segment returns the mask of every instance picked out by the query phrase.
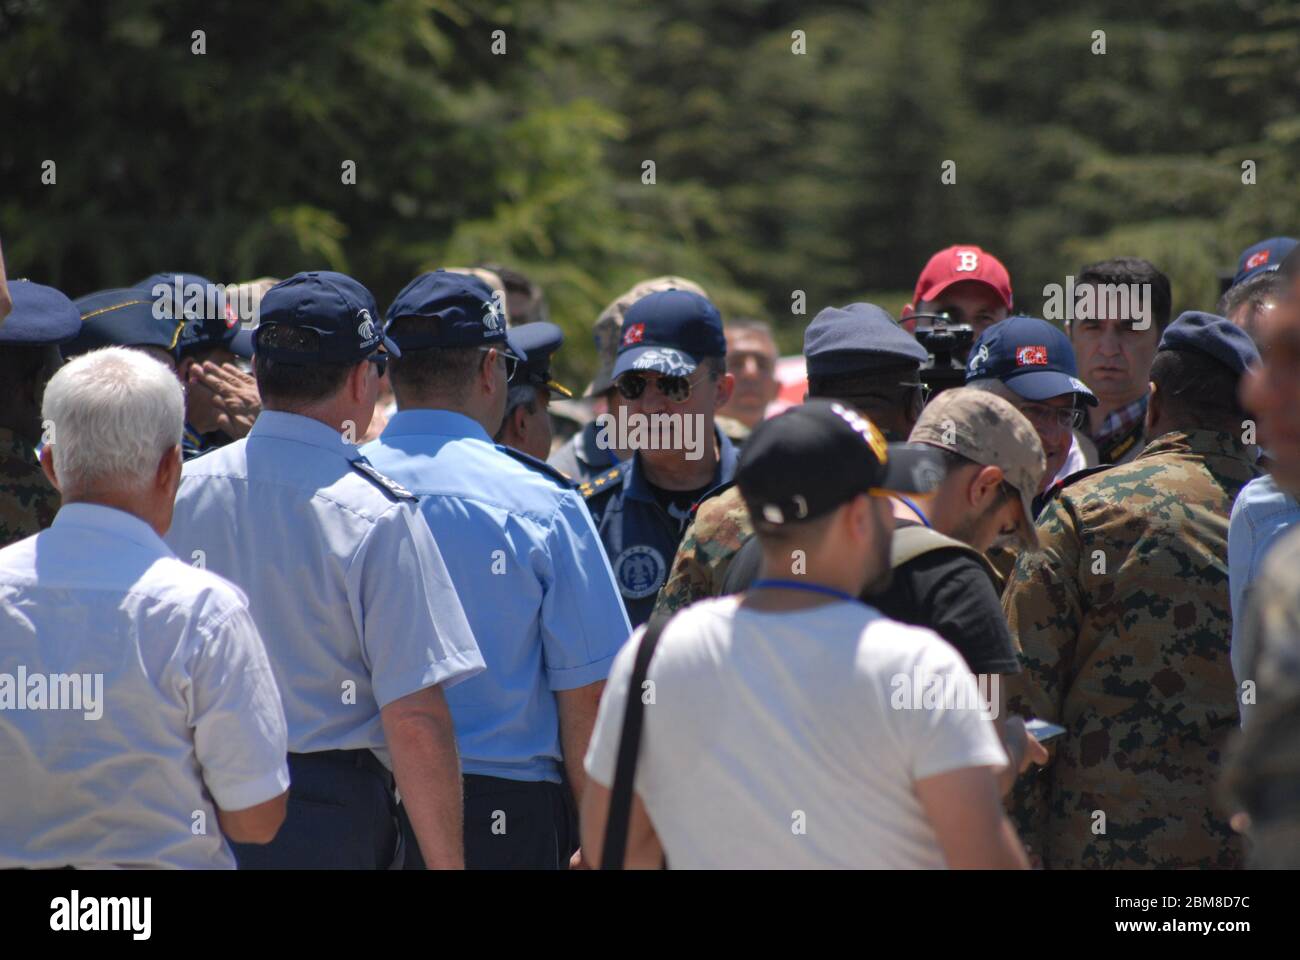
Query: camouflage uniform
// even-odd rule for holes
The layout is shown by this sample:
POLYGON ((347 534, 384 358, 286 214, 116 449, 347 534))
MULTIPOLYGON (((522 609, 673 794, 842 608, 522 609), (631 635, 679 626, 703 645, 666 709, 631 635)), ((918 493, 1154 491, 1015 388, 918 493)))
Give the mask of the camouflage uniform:
POLYGON ((1225 792, 1233 805, 1242 807, 1251 816, 1250 864, 1259 868, 1300 869, 1300 531, 1289 533, 1273 546, 1254 584, 1241 631, 1259 654, 1253 675, 1243 679, 1256 681, 1256 704, 1247 727, 1233 748, 1224 779, 1225 792))
POLYGON ((658 595, 652 615, 673 613, 700 599, 720 596, 724 580, 731 561, 753 531, 748 512, 736 487, 728 485, 715 491, 696 505, 695 514, 675 555, 667 582, 658 595))
POLYGON ((1055 743, 1052 763, 1019 779, 1010 805, 1026 842, 1051 867, 1235 867, 1242 851, 1214 794, 1224 748, 1239 720, 1229 656, 1231 624, 1227 569, 1227 518, 1240 488, 1260 473, 1237 438, 1223 432, 1169 432, 1153 440, 1135 461, 1075 480, 1047 507, 1039 521, 1046 545, 1042 553, 1021 554, 1003 601, 1010 625, 1021 647, 1025 673, 1005 679, 1010 709, 1064 725, 1069 732, 1055 743))
POLYGON ((0 428, 0 549, 35 534, 51 525, 60 505, 60 497, 57 491, 46 479, 36 458, 34 445, 8 429, 0 428))

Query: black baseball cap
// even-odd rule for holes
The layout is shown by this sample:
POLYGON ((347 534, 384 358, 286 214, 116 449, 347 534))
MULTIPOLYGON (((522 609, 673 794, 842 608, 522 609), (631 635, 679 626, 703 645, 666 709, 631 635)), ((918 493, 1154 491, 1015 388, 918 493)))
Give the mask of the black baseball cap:
POLYGON ((236 305, 228 300, 226 289, 202 276, 191 273, 156 273, 136 284, 153 303, 156 315, 184 321, 176 346, 178 352, 193 348, 214 347, 229 347, 239 328, 236 305))
POLYGON ((385 334, 374 298, 364 286, 351 277, 332 271, 313 271, 298 273, 270 288, 260 303, 261 321, 254 334, 255 353, 281 363, 308 365, 319 363, 353 363, 367 358, 382 346, 395 357, 400 356, 400 349, 385 334), (311 353, 265 343, 265 332, 282 324, 312 330, 319 335, 319 348, 311 353))
POLYGON ((853 407, 831 400, 811 399, 757 425, 741 450, 735 481, 754 521, 775 525, 816 519, 861 494, 885 496, 895 493, 928 493, 937 487, 944 477, 942 453, 927 444, 888 443, 878 428, 853 407))
POLYGON ((502 300, 484 281, 475 276, 440 269, 417 276, 399 292, 388 309, 386 317, 395 339, 402 349, 456 348, 504 345, 506 354, 522 361, 527 359, 527 352, 518 342, 513 331, 509 330, 502 300), (397 322, 405 318, 437 320, 429 329, 418 331, 406 330, 397 322))

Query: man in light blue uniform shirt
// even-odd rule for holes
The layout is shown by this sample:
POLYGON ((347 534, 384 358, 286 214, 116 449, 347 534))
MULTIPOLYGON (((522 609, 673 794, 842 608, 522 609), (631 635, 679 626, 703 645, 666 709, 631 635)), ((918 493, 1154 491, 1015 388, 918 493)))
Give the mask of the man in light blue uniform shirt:
POLYGON ((466 865, 470 867, 565 867, 578 841, 563 777, 580 796, 585 779, 582 763, 609 666, 631 630, 607 558, 583 500, 560 473, 539 460, 493 443, 507 404, 509 369, 525 355, 513 341, 492 291, 477 278, 439 271, 419 277, 399 293, 388 312, 388 333, 402 350, 390 373, 399 408, 380 437, 363 450, 376 467, 419 495, 421 510, 443 550, 453 582, 488 666, 486 672, 448 693, 464 770, 466 865))
POLYGON ((54 428, 40 465, 65 501, 50 528, 0 551, 0 868, 233 868, 236 862, 226 839, 254 844, 270 841, 284 820, 288 778, 285 718, 272 670, 243 595, 231 583, 176 558, 163 542, 181 472, 182 391, 169 368, 137 351, 113 347, 77 358, 54 375, 44 392, 42 416, 54 428))
POLYGON ((264 408, 248 437, 186 463, 168 542, 180 557, 222 574, 244 588, 280 686, 288 725, 292 783, 287 820, 275 842, 263 848, 235 848, 241 866, 388 868, 400 860, 393 777, 412 819, 423 859, 440 868, 463 866, 460 779, 452 725, 443 690, 483 670, 483 662, 439 550, 409 493, 368 464, 351 440, 365 432, 374 409, 382 368, 398 351, 383 333, 371 293, 350 277, 324 271, 298 274, 267 291, 256 336, 254 366, 264 408))
POLYGON ((1259 651, 1250 647, 1246 639, 1248 632, 1243 630, 1251 586, 1259 574, 1268 551, 1280 536, 1300 521, 1300 501, 1280 488, 1272 476, 1268 475, 1251 480, 1241 490, 1232 508, 1228 536, 1228 565, 1233 632, 1230 658, 1237 686, 1241 720, 1243 728, 1254 705, 1254 696, 1243 698, 1241 684, 1253 680, 1259 651))

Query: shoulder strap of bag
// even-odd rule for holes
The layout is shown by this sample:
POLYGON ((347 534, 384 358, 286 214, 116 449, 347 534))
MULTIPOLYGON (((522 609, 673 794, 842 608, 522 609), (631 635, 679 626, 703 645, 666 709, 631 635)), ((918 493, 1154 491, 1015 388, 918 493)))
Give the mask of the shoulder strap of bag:
POLYGON ((634 784, 644 717, 644 704, 640 693, 648 672, 648 667, 663 632, 672 616, 652 616, 640 641, 627 692, 625 710, 618 751, 601 861, 601 869, 620 869, 624 866, 634 791, 634 784))
POLYGON ((965 543, 945 535, 925 526, 917 524, 898 527, 894 531, 891 543, 891 568, 895 569, 926 553, 941 549, 957 549, 976 559, 996 584, 999 578, 986 557, 965 543))

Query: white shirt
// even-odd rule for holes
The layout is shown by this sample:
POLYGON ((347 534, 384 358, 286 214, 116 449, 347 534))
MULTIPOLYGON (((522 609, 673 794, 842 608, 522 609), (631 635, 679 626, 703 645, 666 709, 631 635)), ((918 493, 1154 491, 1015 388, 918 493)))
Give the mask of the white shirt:
MULTIPOLYGON (((945 865, 938 841, 913 790, 914 782, 969 766, 1004 767, 1008 761, 988 714, 978 703, 974 679, 958 653, 931 631, 898 624, 860 603, 835 603, 796 612, 766 613, 739 609, 739 596, 699 602, 678 614, 663 634, 647 675, 654 701, 647 705, 636 785, 672 868, 939 868, 945 865), (967 709, 894 709, 895 700, 910 706, 897 678, 932 677, 966 697, 967 709)), ((586 759, 588 775, 611 787, 630 677, 640 629, 615 659, 586 759)))
MULTIPOLYGON (((412 496, 385 488, 378 475, 353 466, 366 463, 357 447, 318 420, 278 411, 262 411, 249 436, 186 463, 167 542, 180 558, 201 563, 235 583, 245 592, 279 685, 289 730, 289 751, 296 753, 370 748, 391 769, 380 713, 382 706, 429 686, 456 683, 484 670, 484 663, 438 547, 412 496)), ((492 559, 485 550, 482 575, 490 579, 492 559)))
POLYGON ((241 592, 217 576, 179 561, 146 523, 130 514, 103 506, 75 503, 62 506, 51 528, 0 551, 0 868, 24 866, 235 868, 235 861, 217 822, 216 807, 237 811, 270 800, 288 789, 285 718, 267 658, 241 592))

